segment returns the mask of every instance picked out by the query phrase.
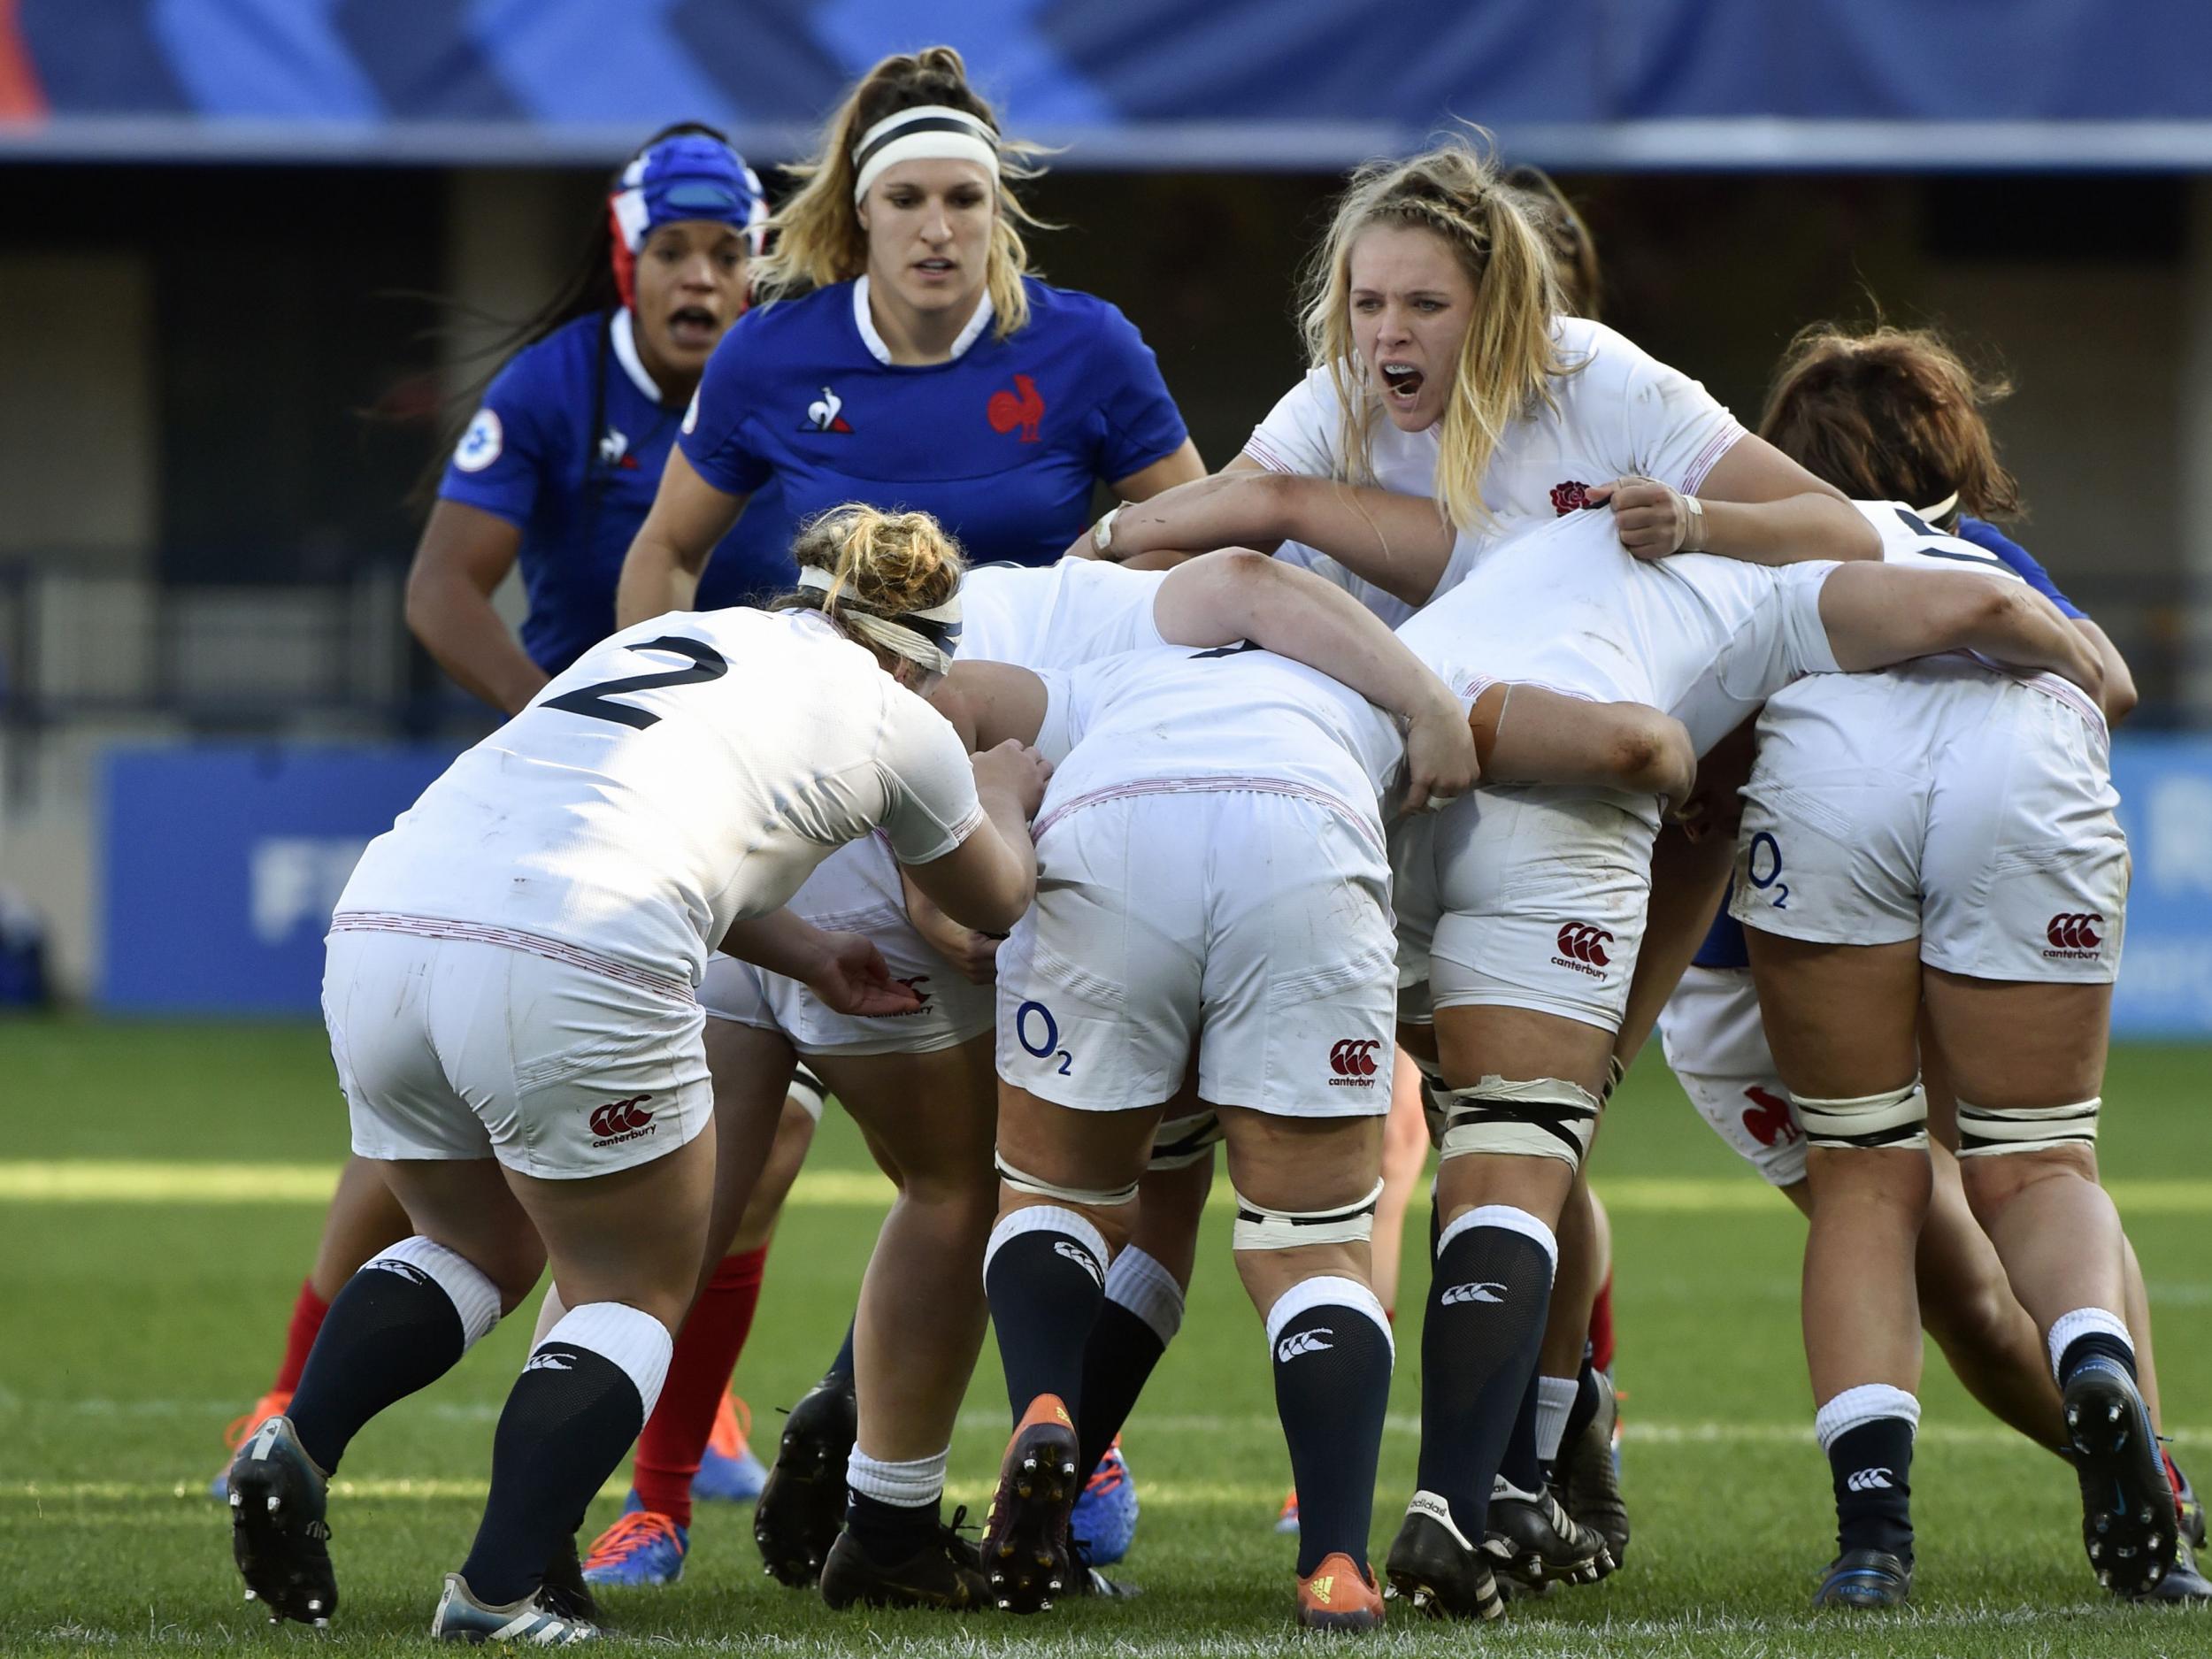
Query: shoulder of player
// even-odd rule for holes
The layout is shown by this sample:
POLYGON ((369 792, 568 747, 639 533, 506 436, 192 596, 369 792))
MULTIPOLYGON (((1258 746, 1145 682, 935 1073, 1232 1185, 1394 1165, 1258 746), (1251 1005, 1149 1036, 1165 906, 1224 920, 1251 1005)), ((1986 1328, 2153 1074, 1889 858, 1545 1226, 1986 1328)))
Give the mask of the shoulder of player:
POLYGON ((841 282, 748 309, 726 332, 710 359, 709 373, 719 379, 741 365, 748 374, 773 373, 780 367, 819 362, 826 353, 847 357, 846 344, 856 345, 850 325, 852 283, 841 282))
POLYGON ((1593 319, 1564 315, 1554 319, 1554 335, 1562 365, 1567 372, 1556 391, 1571 397, 1586 389, 1619 389, 1639 373, 1660 366, 1652 356, 1623 334, 1593 319))
POLYGON ((1122 363, 1132 350, 1144 349, 1141 332, 1115 303, 1084 291, 1056 287, 1033 276, 1022 278, 1031 310, 1027 323, 1006 343, 1017 348, 1027 342, 1087 352, 1094 363, 1122 363))
POLYGON ((492 379, 486 390, 485 401, 496 403, 509 421, 524 413, 541 419, 564 411, 588 396, 595 355, 602 344, 606 319, 595 312, 565 323, 543 338, 517 350, 492 379))

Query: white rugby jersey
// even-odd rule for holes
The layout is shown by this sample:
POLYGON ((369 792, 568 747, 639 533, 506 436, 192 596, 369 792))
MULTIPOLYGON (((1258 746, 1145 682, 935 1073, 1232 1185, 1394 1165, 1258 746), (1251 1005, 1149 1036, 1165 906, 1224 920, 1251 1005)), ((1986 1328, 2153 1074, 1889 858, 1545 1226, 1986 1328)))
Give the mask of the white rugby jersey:
MULTIPOLYGON (((1993 553, 1956 536, 1938 531, 1902 503, 1859 501, 1851 503, 1871 523, 1882 542, 1885 563, 1937 571, 1968 570, 2007 581, 2025 583, 2023 576, 1993 553)), ((2048 672, 2024 674, 1972 652, 1958 651, 1891 666, 1885 672, 1909 677, 1924 669, 1938 683, 1955 680, 1960 662, 1974 662, 1991 674, 2017 680, 2076 708, 2100 731, 2106 726, 2102 711, 2086 692, 2062 676, 2048 672)))
MULTIPOLYGON (((1041 568, 995 563, 970 569, 962 581, 962 630, 956 654, 959 660, 990 660, 1028 668, 1071 667, 1131 649, 1164 645, 1154 618, 1154 603, 1166 572, 1133 572, 1102 561, 1074 558, 1041 568)), ((835 851, 789 900, 794 911, 828 929, 853 926, 870 905, 904 904, 904 892, 893 858, 881 836, 870 836, 835 851)))
POLYGON ((1303 796, 1340 811, 1379 838, 1379 802, 1403 760, 1403 742, 1394 719, 1350 688, 1311 668, 1246 643, 1202 651, 1176 646, 1127 653, 1070 671, 1044 672, 1049 702, 1037 746, 1056 766, 1037 819, 1040 836, 1057 815, 1102 798, 1191 788, 1246 790, 1303 796))
MULTIPOLYGON (((1513 422, 1503 435, 1482 483, 1484 503, 1505 532, 1575 511, 1586 489, 1629 474, 1646 475, 1692 495, 1746 430, 1700 383, 1652 357, 1620 334, 1593 320, 1563 316, 1554 319, 1554 334, 1571 372, 1551 381, 1554 408, 1538 404, 1513 422)), ((1244 453, 1270 470, 1324 478, 1348 478, 1352 470, 1342 451, 1340 405, 1327 369, 1317 367, 1289 390, 1253 433, 1244 453)), ((1375 482, 1396 492, 1432 497, 1442 422, 1417 433, 1401 432, 1378 409, 1370 431, 1375 482)), ((1403 603, 1352 575, 1336 561, 1301 544, 1286 543, 1279 553, 1343 586, 1394 627, 1411 611, 1403 603)), ((1437 592, 1442 593, 1464 573, 1471 549, 1463 541, 1437 592)))
POLYGON ((1166 572, 1129 570, 1100 559, 1066 558, 1043 568, 991 564, 969 570, 962 584, 962 631, 956 657, 964 660, 990 660, 1035 670, 1079 665, 1102 657, 1162 645, 1153 608, 1166 572))
POLYGON ((1494 541, 1460 584, 1396 630, 1402 639, 1457 693, 1471 696, 1493 680, 1525 681, 1598 701, 1635 701, 1682 718, 1701 755, 1773 692, 1801 674, 1838 669, 1818 615, 1818 592, 1835 563, 1810 562, 1774 568, 1699 553, 1640 562, 1621 548, 1609 511, 1586 511, 1494 541))
POLYGON ((637 970, 695 985, 708 952, 733 922, 776 910, 833 849, 881 827, 901 861, 926 863, 954 850, 983 820, 968 758, 952 726, 816 613, 733 610, 667 615, 618 633, 588 651, 504 726, 463 755, 363 856, 338 904, 341 926, 374 917, 449 922, 557 941, 637 970))

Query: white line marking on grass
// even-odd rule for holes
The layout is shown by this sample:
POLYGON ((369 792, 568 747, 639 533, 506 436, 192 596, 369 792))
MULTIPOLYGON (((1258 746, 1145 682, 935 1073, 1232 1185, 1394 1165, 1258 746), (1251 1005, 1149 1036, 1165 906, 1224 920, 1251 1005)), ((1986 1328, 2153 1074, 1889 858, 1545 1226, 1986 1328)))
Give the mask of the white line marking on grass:
MULTIPOLYGON (((327 1203, 340 1167, 330 1164, 85 1160, 0 1161, 0 1202, 197 1204, 228 1205, 327 1203)), ((1636 1213, 1792 1213, 1786 1200, 1756 1179, 1601 1177, 1596 1180, 1609 1210, 1636 1213)), ((887 1180, 874 1171, 821 1170, 802 1171, 787 1202, 799 1208, 883 1210, 892 1192, 887 1180)), ((2123 1211, 2139 1214, 2212 1214, 2212 1179, 2116 1179, 2107 1184, 2123 1211)), ((1225 1182, 1215 1187, 1211 1207, 1225 1209, 1233 1202, 1225 1182)))
MULTIPOLYGON (((1624 1441, 1639 1445, 1811 1444, 1811 1421, 1660 1421, 1631 1416, 1623 1422, 1624 1441)), ((26 1415, 104 1417, 209 1417, 234 1414, 235 1400, 137 1399, 24 1397, 0 1388, 0 1416, 26 1415)), ((1132 1431, 1148 1436, 1213 1435, 1254 1432, 1271 1437, 1279 1430, 1277 1419, 1270 1413, 1156 1413, 1139 1409, 1132 1431)), ((2023 1440, 2017 1432, 1990 1421, 1962 1423, 1924 1422, 1916 1435, 1922 1443, 2002 1447, 2023 1440)), ((403 1409, 442 1421, 476 1424, 496 1422, 503 1402, 444 1402, 418 1400, 403 1409)), ((965 1432, 1002 1436, 1009 1427, 1005 1413, 984 1407, 962 1411, 956 1427, 965 1432)), ((2212 1446, 2212 1428, 2179 1427, 2167 1430, 2167 1438, 2179 1446, 2212 1446)), ((1410 1413, 1393 1413, 1385 1419, 1386 1433, 1417 1438, 1420 1419, 1410 1413)), ((0 1484, 0 1495, 23 1490, 19 1484, 0 1484)))

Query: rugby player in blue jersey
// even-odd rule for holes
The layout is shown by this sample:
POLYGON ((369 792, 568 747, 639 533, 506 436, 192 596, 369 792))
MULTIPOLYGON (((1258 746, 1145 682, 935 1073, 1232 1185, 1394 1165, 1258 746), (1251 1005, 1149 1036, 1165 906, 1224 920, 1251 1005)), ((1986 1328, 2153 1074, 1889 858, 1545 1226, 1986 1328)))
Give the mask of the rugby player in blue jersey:
MULTIPOLYGON (((943 46, 879 62, 831 117, 815 157, 794 170, 803 183, 772 220, 773 246, 754 268, 758 304, 716 349, 623 572, 618 611, 626 624, 688 605, 729 554, 729 538, 764 526, 784 540, 808 517, 848 501, 932 513, 976 564, 1048 565, 1085 532, 1098 484, 1133 502, 1203 475, 1203 465, 1142 336, 1111 303, 1030 277, 1020 228, 1033 224, 1010 187, 1035 174, 1033 148, 1003 137, 992 108, 971 88, 960 54, 943 46)), ((855 1436, 850 1338, 822 1384, 795 1408, 755 1525, 772 1571, 793 1585, 810 1583, 844 1515, 846 1460, 855 1436)), ((1094 1488, 1108 1507, 1100 1561, 1125 1549, 1135 1503, 1116 1453, 1094 1488)))

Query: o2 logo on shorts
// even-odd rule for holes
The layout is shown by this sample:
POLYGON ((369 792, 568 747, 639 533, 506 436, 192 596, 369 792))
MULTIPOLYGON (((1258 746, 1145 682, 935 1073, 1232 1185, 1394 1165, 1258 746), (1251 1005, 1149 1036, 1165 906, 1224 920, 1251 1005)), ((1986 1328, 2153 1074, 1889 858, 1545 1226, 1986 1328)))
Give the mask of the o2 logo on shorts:
POLYGON ((1033 1000, 1021 1002, 1014 1017, 1015 1035, 1024 1050, 1037 1059, 1058 1058, 1057 1075, 1071 1075, 1071 1052, 1058 1047, 1059 1033, 1056 1018, 1042 1002, 1033 1000))
POLYGON ((1772 907, 1778 909, 1786 908, 1790 889, 1787 884, 1780 879, 1783 873, 1783 859, 1776 839, 1770 833, 1761 831, 1752 834, 1746 852, 1746 877, 1753 889, 1768 895, 1772 907))
POLYGON ((1336 1041, 1331 1049, 1329 1062, 1333 1075, 1328 1079, 1329 1087, 1351 1087, 1372 1088, 1374 1077, 1379 1068, 1375 1055, 1382 1045, 1379 1039, 1348 1039, 1336 1041))

